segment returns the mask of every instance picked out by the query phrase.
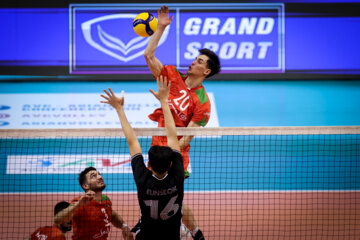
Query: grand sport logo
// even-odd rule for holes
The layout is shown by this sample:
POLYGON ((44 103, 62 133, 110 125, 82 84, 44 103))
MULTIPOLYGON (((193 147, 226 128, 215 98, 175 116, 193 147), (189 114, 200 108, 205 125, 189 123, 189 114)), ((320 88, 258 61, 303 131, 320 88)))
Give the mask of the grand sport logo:
MULTIPOLYGON (((284 4, 269 3, 259 4, 246 4, 232 3, 230 4, 169 4, 170 14, 173 18, 171 25, 167 27, 156 49, 156 56, 162 63, 174 65, 181 71, 185 71, 199 53, 200 48, 210 48, 220 57, 223 73, 280 73, 285 71, 285 37, 284 22, 285 18, 284 4)), ((133 30, 132 24, 133 20, 138 13, 147 11, 155 15, 161 4, 71 4, 70 9, 70 73, 92 73, 96 74, 111 73, 139 73, 150 72, 143 55, 144 51, 150 39, 137 36, 133 30)))
MULTIPOLYGON (((123 37, 120 35, 116 35, 106 30, 101 26, 103 22, 113 21, 113 28, 120 28, 125 25, 132 26, 132 22, 136 15, 137 14, 113 14, 111 15, 107 15, 100 17, 95 18, 82 23, 81 27, 83 35, 87 43, 92 47, 108 55, 121 61, 126 62, 130 61, 138 57, 143 55, 150 38, 144 38, 138 36, 134 33, 126 31, 122 31, 123 35, 128 34, 132 35, 136 35, 137 37, 132 38, 127 42, 121 39, 123 37), (116 21, 118 20, 125 20, 123 21, 116 21)), ((159 42, 159 47, 165 42, 169 32, 169 28, 166 28, 164 33, 159 42)))
POLYGON ((204 37, 204 40, 201 44, 199 41, 193 40, 189 41, 184 54, 185 59, 193 60, 197 56, 199 48, 206 48, 210 49, 218 54, 221 60, 241 59, 266 59, 267 53, 273 45, 271 39, 259 41, 256 41, 254 36, 266 36, 271 34, 274 30, 275 20, 269 17, 235 17, 235 16, 224 18, 215 17, 204 17, 206 18, 192 17, 186 19, 184 26, 183 32, 185 36, 196 36, 197 38, 204 37), (242 38, 247 38, 247 41, 238 41, 242 38), (227 41, 222 41, 222 39, 227 39, 227 41))

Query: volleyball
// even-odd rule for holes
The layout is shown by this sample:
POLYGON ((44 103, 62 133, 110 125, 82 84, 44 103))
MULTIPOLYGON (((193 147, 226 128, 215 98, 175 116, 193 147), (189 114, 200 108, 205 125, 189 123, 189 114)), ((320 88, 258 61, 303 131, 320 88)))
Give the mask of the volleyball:
POLYGON ((157 27, 157 21, 155 17, 151 14, 147 12, 143 12, 136 16, 133 22, 133 26, 135 33, 142 37, 148 37, 150 36, 156 31, 157 27))

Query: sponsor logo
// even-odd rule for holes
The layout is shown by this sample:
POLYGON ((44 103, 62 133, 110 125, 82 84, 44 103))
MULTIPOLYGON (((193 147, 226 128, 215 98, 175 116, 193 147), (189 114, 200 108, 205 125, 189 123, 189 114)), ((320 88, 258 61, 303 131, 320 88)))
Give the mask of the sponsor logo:
POLYGON ((11 116, 8 114, 0 113, 0 119, 3 118, 8 118, 11 116))
MULTIPOLYGON (((129 33, 138 37, 131 38, 128 42, 124 42, 121 38, 121 34, 117 35, 113 34, 104 28, 101 23, 105 22, 108 23, 112 21, 113 22, 112 26, 116 26, 117 27, 127 25, 132 26, 133 19, 138 15, 134 14, 113 14, 91 19, 81 24, 81 29, 84 37, 87 43, 92 47, 114 58, 123 62, 127 62, 132 60, 143 55, 150 38, 145 38, 138 36, 132 32, 129 33), (120 25, 118 20, 123 20, 120 25)), ((164 32, 159 42, 158 46, 161 46, 165 42, 169 32, 170 27, 167 27, 164 32)))
POLYGON ((11 108, 10 106, 2 105, 0 105, 0 110, 7 110, 11 108))
POLYGON ((125 154, 117 155, 116 154, 112 155, 79 155, 73 154, 75 155, 9 155, 7 158, 7 174, 77 174, 87 167, 91 166, 97 168, 102 173, 132 173, 130 155, 125 154))
POLYGON ((9 125, 10 123, 9 122, 1 121, 0 122, 0 127, 9 125))
MULTIPOLYGON (((79 155, 73 154, 75 155, 7 155, 7 164, 6 173, 9 174, 77 174, 87 167, 93 166, 102 173, 109 173, 132 174, 131 159, 130 154, 115 154, 111 155, 109 154, 87 155, 79 155)), ((147 165, 148 159, 148 155, 143 155, 145 165, 147 165)), ((188 170, 191 172, 191 165, 189 164, 188 170)))
MULTIPOLYGON (((188 4, 172 4, 169 8, 173 19, 172 24, 167 27, 158 45, 157 55, 163 63, 175 65, 179 70, 186 70, 193 60, 199 54, 198 50, 202 48, 208 48, 215 52, 220 58, 223 72, 281 72, 285 71, 284 50, 284 4, 238 4, 234 3, 226 6, 222 4, 197 4, 201 7, 188 4)), ((72 41, 70 49, 70 72, 74 73, 84 71, 88 73, 124 73, 128 71, 134 72, 149 71, 143 56, 145 49, 150 39, 137 36, 132 29, 132 21, 140 11, 150 11, 156 15, 157 6, 153 5, 145 6, 134 4, 123 5, 119 4, 71 4, 69 8, 71 13, 70 20, 70 37, 72 41), (105 59, 103 55, 112 57, 105 59)))
POLYGON ((190 17, 185 21, 183 31, 185 42, 188 38, 189 40, 186 46, 186 50, 184 54, 184 59, 189 60, 193 60, 198 54, 198 50, 202 48, 207 48, 217 53, 222 61, 233 60, 265 60, 275 41, 274 37, 270 38, 269 35, 274 32, 275 19, 270 17, 257 17, 255 13, 250 17, 244 17, 242 14, 238 13, 230 17, 223 16, 222 18, 216 17, 216 13, 211 17, 190 17), (196 36, 197 41, 194 41, 193 36, 196 36), (244 41, 239 39, 247 39, 244 41))
MULTIPOLYGON (((10 94, 4 95, 0 94, 0 97, 7 98, 9 102, 15 103, 10 110, 5 112, 0 111, 0 128, 5 129, 20 129, 43 128, 116 128, 121 127, 120 122, 114 113, 114 109, 110 105, 97 103, 100 97, 96 94, 61 94, 54 93, 50 94, 10 94)), ((127 112, 128 120, 133 127, 144 128, 157 127, 157 122, 150 120, 147 116, 160 106, 159 102, 149 93, 127 93, 127 102, 123 109, 127 112)), ((214 94, 208 91, 208 95, 211 102, 211 117, 207 126, 210 127, 219 127, 214 94)))

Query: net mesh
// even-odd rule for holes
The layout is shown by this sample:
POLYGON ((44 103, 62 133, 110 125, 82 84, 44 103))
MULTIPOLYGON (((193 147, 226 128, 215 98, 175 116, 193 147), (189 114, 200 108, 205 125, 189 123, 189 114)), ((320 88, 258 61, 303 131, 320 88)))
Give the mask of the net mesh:
MULTIPOLYGON (((207 239, 359 239, 360 232, 360 127, 349 127, 223 128, 178 128, 178 135, 194 135, 190 151, 190 177, 185 182, 185 192, 184 203, 190 207, 199 226, 207 239)), ((46 130, 0 130, 0 144, 1 170, 0 177, 1 239, 23 239, 42 226, 51 226, 54 222, 53 207, 59 201, 69 201, 83 193, 78 182, 78 175, 85 167, 94 166, 103 175, 106 185, 104 193, 111 199, 114 211, 118 212, 131 228, 136 224, 140 216, 134 180, 132 174, 127 143, 120 129, 50 129, 46 130)), ((165 136, 165 129, 135 129, 147 162, 147 153, 154 135, 165 136)), ((121 231, 113 226, 108 239, 122 239, 121 231)), ((72 231, 65 235, 71 240, 72 231)))

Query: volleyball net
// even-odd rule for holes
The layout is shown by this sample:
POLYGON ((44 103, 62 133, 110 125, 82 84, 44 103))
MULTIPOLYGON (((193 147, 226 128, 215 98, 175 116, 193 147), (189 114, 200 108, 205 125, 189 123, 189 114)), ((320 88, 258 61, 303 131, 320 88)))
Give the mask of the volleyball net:
MULTIPOLYGON (((192 210, 198 225, 207 239, 357 239, 360 235, 360 126, 348 126, 346 127, 265 127, 243 128, 177 128, 177 134, 183 136, 195 136, 191 142, 189 171, 191 176, 185 181, 185 194, 184 201, 192 210)), ((102 175, 106 185, 104 192, 111 200, 115 211, 119 213, 129 226, 133 227, 140 217, 135 184, 132 173, 128 146, 121 129, 37 129, 33 130, 0 130, 0 182, 1 233, 2 239, 22 239, 29 235, 39 227, 53 225, 54 221, 53 208, 58 201, 70 201, 83 193, 78 181, 78 174, 87 167, 94 166, 102 175)), ((165 136, 165 130, 160 128, 135 129, 146 161, 152 136, 165 136)), ((112 226, 108 239, 122 239, 121 231, 112 226)), ((71 240, 71 230, 65 235, 71 240)))

